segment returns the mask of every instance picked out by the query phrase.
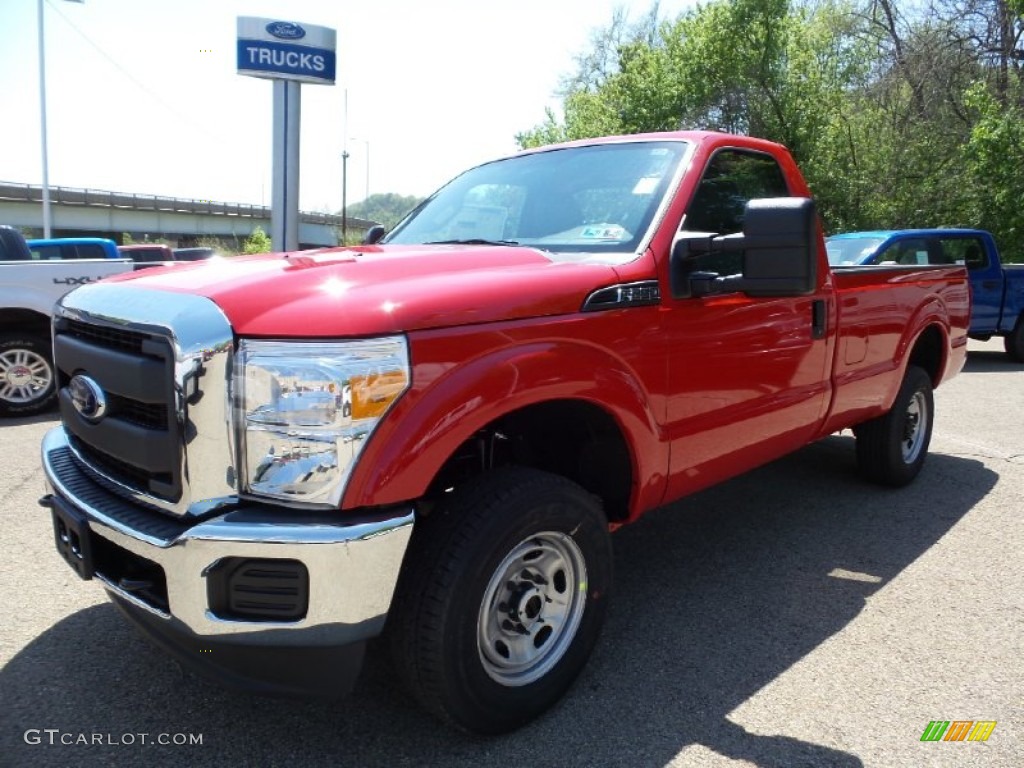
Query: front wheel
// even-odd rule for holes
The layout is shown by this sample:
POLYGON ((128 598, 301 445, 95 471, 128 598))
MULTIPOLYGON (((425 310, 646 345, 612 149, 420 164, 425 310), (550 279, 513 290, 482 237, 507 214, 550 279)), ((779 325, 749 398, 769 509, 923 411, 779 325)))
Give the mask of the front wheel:
POLYGON ((1004 337, 1004 347, 1007 354, 1013 361, 1024 363, 1024 313, 1018 320, 1013 331, 1012 331, 1004 337))
POLYGON ((910 483, 920 471, 927 456, 932 430, 934 409, 931 379, 924 370, 916 366, 909 366, 891 409, 885 414, 854 428, 857 457, 861 471, 868 479, 881 484, 897 487, 910 483))
POLYGON ((0 334, 0 414, 16 416, 36 414, 50 407, 56 395, 56 390, 50 342, 39 335, 20 333, 0 334))
POLYGON ((612 555, 605 517, 597 500, 577 485, 561 477, 530 469, 508 468, 473 479, 418 524, 388 622, 394 663, 415 697, 434 714, 469 731, 492 735, 516 729, 545 711, 561 697, 584 666, 597 639, 612 578, 612 555))

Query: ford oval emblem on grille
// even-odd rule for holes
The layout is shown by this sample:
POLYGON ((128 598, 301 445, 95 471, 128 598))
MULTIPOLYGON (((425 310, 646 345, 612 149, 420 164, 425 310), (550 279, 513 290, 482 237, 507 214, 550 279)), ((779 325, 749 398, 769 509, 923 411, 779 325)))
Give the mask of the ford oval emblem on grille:
POLYGON ((105 394, 98 384, 88 376, 77 374, 70 380, 69 391, 73 406, 82 417, 91 422, 97 422, 106 414, 107 405, 105 394))
POLYGON ((266 25, 265 29, 271 35, 279 39, 288 40, 296 40, 304 38, 306 33, 303 27, 296 23, 284 21, 275 21, 266 25))

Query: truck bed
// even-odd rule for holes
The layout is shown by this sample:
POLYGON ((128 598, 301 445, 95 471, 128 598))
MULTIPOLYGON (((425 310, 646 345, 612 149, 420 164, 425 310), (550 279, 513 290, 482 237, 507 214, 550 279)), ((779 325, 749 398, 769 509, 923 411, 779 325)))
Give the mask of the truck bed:
MULTIPOLYGON (((832 276, 836 289, 836 329, 833 374, 833 399, 824 432, 829 433, 847 424, 873 416, 889 407, 899 387, 906 356, 915 339, 930 322, 939 321, 955 330, 956 336, 949 340, 950 353, 939 369, 943 372, 934 385, 960 372, 966 359, 967 331, 970 313, 970 297, 963 266, 868 266, 834 270, 832 276), (907 316, 910 307, 920 307, 908 325, 907 316)), ((935 354, 942 354, 944 339, 936 339, 935 354)))

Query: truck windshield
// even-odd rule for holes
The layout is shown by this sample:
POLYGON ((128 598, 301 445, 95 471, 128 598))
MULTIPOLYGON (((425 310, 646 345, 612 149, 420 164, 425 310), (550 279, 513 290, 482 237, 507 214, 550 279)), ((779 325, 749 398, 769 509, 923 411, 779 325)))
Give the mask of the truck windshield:
POLYGON ((479 166, 457 177, 418 207, 383 240, 390 244, 481 243, 534 246, 552 252, 636 252, 641 245, 688 145, 681 141, 639 141, 635 142, 563 148, 516 156, 479 166))
POLYGON ((839 237, 827 239, 826 244, 828 261, 831 266, 855 266, 865 264, 869 262, 880 244, 885 240, 881 237, 839 237))

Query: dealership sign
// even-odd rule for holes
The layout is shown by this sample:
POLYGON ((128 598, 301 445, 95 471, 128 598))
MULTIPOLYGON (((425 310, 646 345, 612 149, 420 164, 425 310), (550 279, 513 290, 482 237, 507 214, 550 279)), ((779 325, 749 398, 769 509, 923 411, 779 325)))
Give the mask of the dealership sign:
POLYGON ((252 17, 237 17, 237 69, 239 74, 274 79, 294 80, 309 83, 334 84, 336 72, 336 33, 334 29, 286 21, 252 17))

